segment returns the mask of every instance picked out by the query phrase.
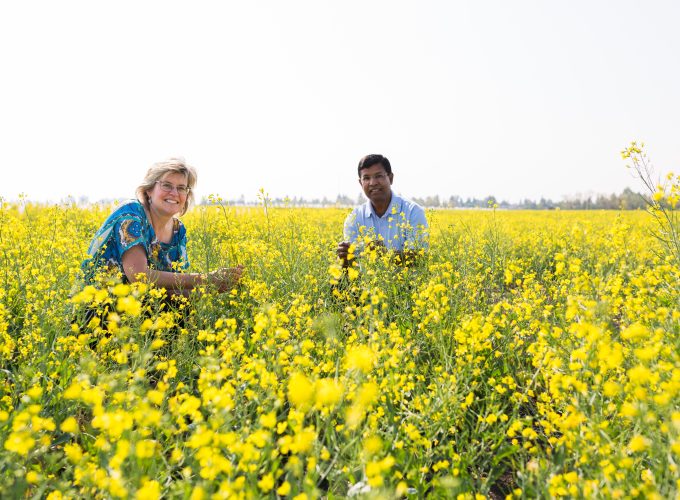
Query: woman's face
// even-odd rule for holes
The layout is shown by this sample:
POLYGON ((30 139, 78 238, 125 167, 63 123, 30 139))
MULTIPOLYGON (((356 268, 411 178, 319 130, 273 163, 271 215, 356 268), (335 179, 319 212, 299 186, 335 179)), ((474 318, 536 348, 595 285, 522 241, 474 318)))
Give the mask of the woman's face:
POLYGON ((174 216, 181 213, 187 204, 188 191, 187 178, 185 175, 178 173, 167 173, 160 178, 151 190, 147 192, 149 199, 150 209, 160 215, 168 217, 174 216))

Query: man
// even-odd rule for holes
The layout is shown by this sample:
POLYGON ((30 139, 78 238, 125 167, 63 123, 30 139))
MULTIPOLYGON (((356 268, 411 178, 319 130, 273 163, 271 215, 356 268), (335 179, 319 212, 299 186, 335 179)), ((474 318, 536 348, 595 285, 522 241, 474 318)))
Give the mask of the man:
POLYGON ((359 182, 368 201, 355 209, 346 219, 344 225, 344 241, 339 243, 336 252, 345 267, 349 264, 348 258, 350 244, 370 238, 372 247, 383 247, 396 253, 400 260, 413 255, 420 249, 427 247, 428 226, 424 211, 420 206, 393 193, 391 187, 394 178, 389 160, 378 153, 364 156, 360 161, 358 167, 359 182))

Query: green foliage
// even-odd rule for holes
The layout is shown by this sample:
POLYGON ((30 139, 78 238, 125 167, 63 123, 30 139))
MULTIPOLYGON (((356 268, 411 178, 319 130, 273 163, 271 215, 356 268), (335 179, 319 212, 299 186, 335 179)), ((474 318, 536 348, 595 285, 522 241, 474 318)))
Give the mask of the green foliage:
POLYGON ((1 206, 0 218, 0 497, 192 497, 216 496, 340 498, 356 493, 364 497, 506 497, 676 496, 680 447, 680 310, 679 263, 662 252, 643 213, 575 212, 439 211, 428 213, 432 231, 430 248, 407 265, 396 263, 393 254, 369 248, 344 272, 333 255, 346 211, 271 207, 263 193, 263 207, 243 210, 219 202, 186 215, 192 270, 202 272, 226 265, 244 264, 247 274, 240 285, 224 295, 205 288, 182 300, 146 284, 125 285, 110 277, 95 287, 82 287, 78 269, 92 233, 109 209, 52 208, 1 206))

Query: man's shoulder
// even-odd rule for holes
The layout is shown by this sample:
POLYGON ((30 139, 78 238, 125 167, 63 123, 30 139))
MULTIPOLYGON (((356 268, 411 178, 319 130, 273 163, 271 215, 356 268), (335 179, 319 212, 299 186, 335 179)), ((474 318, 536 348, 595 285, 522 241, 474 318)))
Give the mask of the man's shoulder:
POLYGON ((401 198, 401 211, 404 215, 403 216, 413 227, 420 226, 428 227, 427 217, 424 208, 417 203, 409 199, 401 198))
POLYGON ((369 217, 371 212, 370 207, 370 201, 368 201, 360 205, 354 207, 350 213, 346 216, 346 221, 354 221, 358 219, 361 220, 369 217))
POLYGON ((420 212, 424 213, 423 207, 417 203, 407 198, 401 196, 395 195, 400 200, 403 211, 420 212))

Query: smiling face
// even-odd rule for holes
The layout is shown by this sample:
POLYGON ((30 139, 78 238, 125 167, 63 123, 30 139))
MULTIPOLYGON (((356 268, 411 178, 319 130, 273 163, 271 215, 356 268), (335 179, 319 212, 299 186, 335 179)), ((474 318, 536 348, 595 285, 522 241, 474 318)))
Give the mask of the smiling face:
POLYGON ((188 194, 186 190, 187 186, 187 177, 179 173, 166 173, 157 181, 152 189, 146 192, 149 202, 149 208, 158 214, 167 217, 171 217, 181 213, 186 206, 188 194), (180 191, 184 191, 183 195, 180 191))
POLYGON ((383 165, 378 163, 370 167, 366 168, 360 170, 360 175, 359 182, 365 195, 371 202, 375 209, 386 209, 391 199, 391 187, 393 180, 393 174, 388 174, 383 165))

